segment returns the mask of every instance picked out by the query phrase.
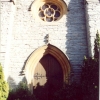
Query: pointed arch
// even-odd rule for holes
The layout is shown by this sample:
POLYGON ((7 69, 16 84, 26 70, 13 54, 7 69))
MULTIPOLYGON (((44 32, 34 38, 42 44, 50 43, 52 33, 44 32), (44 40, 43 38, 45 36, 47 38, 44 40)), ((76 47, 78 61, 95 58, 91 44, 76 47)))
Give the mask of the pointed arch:
POLYGON ((46 45, 45 45, 41 47, 40 47, 34 51, 28 59, 25 66, 25 74, 29 88, 32 92, 31 88, 32 90, 33 85, 32 80, 33 82, 33 76, 35 68, 42 57, 46 55, 46 54, 50 54, 56 58, 60 64, 62 68, 63 72, 63 82, 66 82, 64 83, 69 84, 69 80, 70 70, 70 64, 68 58, 66 56, 61 50, 54 46, 50 44, 46 45))

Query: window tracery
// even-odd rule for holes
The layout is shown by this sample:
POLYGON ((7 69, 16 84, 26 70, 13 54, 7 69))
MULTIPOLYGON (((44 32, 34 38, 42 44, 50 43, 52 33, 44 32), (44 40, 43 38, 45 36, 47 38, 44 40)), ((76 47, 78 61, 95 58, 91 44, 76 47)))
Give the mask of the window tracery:
POLYGON ((56 5, 52 3, 47 3, 45 4, 39 8, 39 17, 44 21, 50 22, 55 21, 61 16, 61 12, 59 11, 61 11, 59 6, 56 5))
POLYGON ((62 15, 66 15, 67 11, 67 6, 64 2, 63 0, 55 0, 57 1, 53 0, 48 1, 50 0, 35 0, 32 5, 31 8, 32 13, 34 18, 35 18, 36 21, 43 22, 48 22, 46 23, 50 22, 48 23, 53 22, 62 21, 60 19, 64 16, 62 15))

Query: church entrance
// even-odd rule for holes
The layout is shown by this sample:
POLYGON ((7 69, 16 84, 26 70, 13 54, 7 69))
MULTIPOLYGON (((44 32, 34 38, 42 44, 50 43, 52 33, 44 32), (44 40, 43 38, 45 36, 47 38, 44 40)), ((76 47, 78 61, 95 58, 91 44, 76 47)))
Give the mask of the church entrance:
POLYGON ((48 55, 43 56, 38 63, 34 71, 34 76, 33 74, 34 81, 33 92, 38 100, 52 100, 52 97, 56 91, 60 89, 63 85, 63 72, 62 68, 60 64, 56 58, 50 54, 46 54, 48 55))
POLYGON ((46 45, 40 47, 33 52, 28 59, 26 63, 24 71, 25 71, 25 75, 30 92, 35 94, 38 99, 39 100, 52 100, 52 94, 53 94, 57 91, 63 86, 63 82, 65 84, 70 84, 70 64, 68 59, 66 55, 58 48, 50 44, 46 45))

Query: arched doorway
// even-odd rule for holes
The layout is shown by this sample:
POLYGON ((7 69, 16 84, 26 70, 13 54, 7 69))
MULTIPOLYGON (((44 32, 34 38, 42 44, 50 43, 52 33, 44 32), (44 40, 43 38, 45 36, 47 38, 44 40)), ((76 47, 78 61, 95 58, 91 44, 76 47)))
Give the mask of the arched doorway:
MULTIPOLYGON (((41 81, 41 82, 40 84, 36 84, 39 82, 37 80, 37 83, 35 79, 39 74, 40 73, 36 73, 36 70, 39 68, 37 67, 38 65, 43 67, 41 67, 41 70, 44 70, 45 76, 47 73, 46 67, 43 66, 46 66, 41 63, 41 62, 44 58, 45 60, 47 56, 52 57, 50 58, 55 59, 54 61, 58 63, 59 67, 57 67, 61 69, 61 77, 64 77, 60 80, 63 80, 63 83, 69 84, 70 82, 70 78, 69 80, 70 76, 70 64, 68 58, 66 56, 61 50, 54 46, 50 44, 46 45, 43 45, 45 46, 40 47, 34 51, 28 59, 25 66, 25 75, 27 80, 28 86, 32 94, 33 92, 33 86, 35 89, 36 85, 40 85, 42 84, 42 87, 48 80, 47 81, 45 77, 45 80, 41 81), (43 82, 44 81, 44 84, 43 82)), ((53 69, 51 69, 51 70, 56 72, 56 68, 55 70, 53 69)), ((60 73, 59 70, 58 72, 60 73)), ((52 66, 54 66, 53 64, 52 66)))
POLYGON ((42 58, 38 63, 34 71, 34 75, 33 77, 34 79, 33 86, 34 84, 33 88, 33 92, 38 100, 52 100, 54 93, 58 90, 63 86, 63 72, 60 64, 57 59, 50 54, 48 54, 42 57, 42 58))

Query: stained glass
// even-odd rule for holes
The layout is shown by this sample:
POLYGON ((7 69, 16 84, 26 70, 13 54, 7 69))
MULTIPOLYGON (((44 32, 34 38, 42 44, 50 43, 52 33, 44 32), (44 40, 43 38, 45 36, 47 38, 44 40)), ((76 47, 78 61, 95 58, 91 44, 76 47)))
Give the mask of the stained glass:
POLYGON ((40 11, 39 14, 40 17, 44 17, 45 15, 44 16, 44 11, 40 11))
POLYGON ((58 11, 56 11, 54 17, 60 17, 60 12, 58 11))
POLYGON ((53 18, 51 17, 46 17, 46 21, 49 22, 53 21, 53 18))
POLYGON ((45 4, 39 8, 39 18, 40 16, 42 20, 45 21, 50 22, 58 20, 58 19, 60 16, 60 8, 56 5, 51 3, 47 3, 45 4))
POLYGON ((57 6, 55 5, 51 5, 51 9, 52 8, 55 10, 57 10, 57 6))
POLYGON ((49 16, 50 16, 55 12, 50 8, 46 10, 46 14, 49 16))
POLYGON ((45 5, 42 6, 43 11, 44 10, 49 7, 49 6, 45 4, 45 5))

